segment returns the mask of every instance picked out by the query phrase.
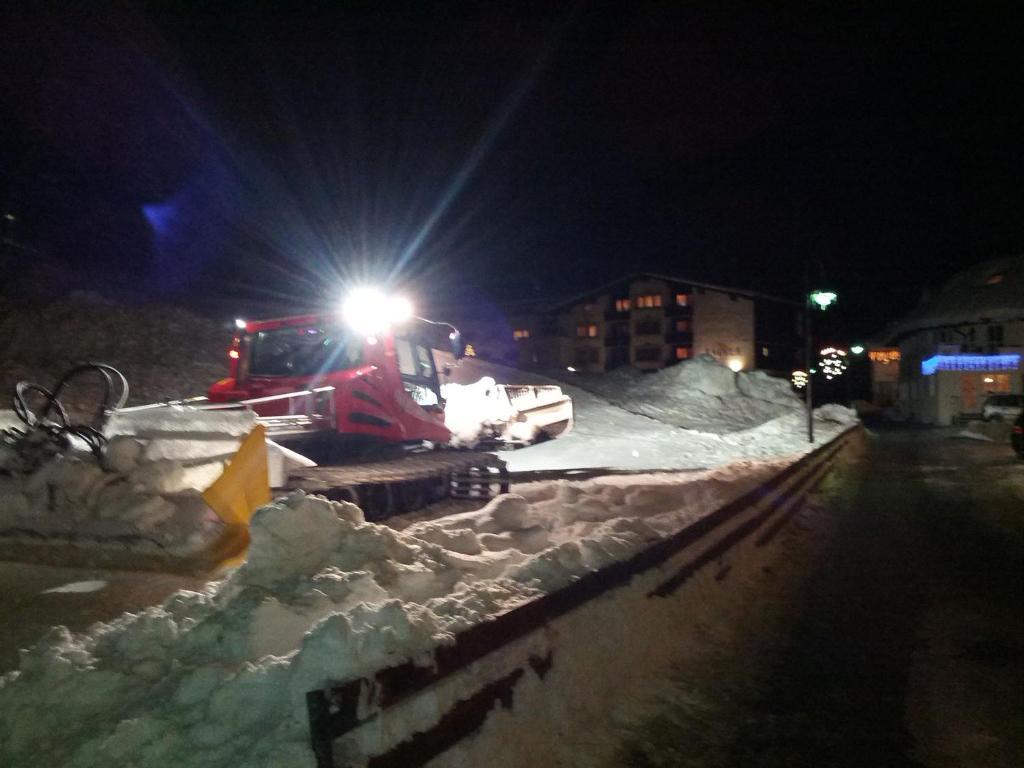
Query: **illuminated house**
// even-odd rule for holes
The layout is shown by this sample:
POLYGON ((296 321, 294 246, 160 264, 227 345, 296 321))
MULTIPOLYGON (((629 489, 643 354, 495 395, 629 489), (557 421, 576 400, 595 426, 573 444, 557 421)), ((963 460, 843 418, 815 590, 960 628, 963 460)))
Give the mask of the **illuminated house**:
POLYGON ((516 347, 516 365, 536 369, 570 368, 582 372, 600 372, 628 365, 644 370, 656 370, 702 354, 709 354, 736 370, 759 368, 790 372, 801 348, 796 332, 799 304, 745 290, 712 285, 679 278, 644 273, 625 277, 570 299, 512 317, 511 337, 516 347))
POLYGON ((993 393, 1022 393, 1024 387, 1024 255, 988 261, 959 273, 888 332, 888 341, 900 351, 897 404, 909 417, 925 423, 950 425, 960 417, 979 413, 987 396, 993 393))

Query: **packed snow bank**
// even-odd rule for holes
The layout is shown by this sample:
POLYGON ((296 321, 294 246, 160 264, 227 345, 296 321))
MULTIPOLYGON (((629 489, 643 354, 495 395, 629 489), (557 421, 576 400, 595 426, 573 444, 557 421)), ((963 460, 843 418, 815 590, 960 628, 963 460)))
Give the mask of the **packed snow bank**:
POLYGON ((0 478, 0 534, 112 542, 117 546, 154 546, 174 552, 194 551, 219 536, 223 523, 203 502, 200 494, 221 475, 228 461, 255 424, 255 415, 244 411, 204 411, 177 407, 113 414, 105 428, 109 440, 101 460, 88 451, 71 451, 53 456, 37 466, 21 467, 22 458, 9 447, 0 447, 0 467, 8 470, 0 478))
MULTIPOLYGON (((0 445, 0 536, 62 539, 148 550, 154 545, 175 555, 195 551, 215 540, 223 531, 223 523, 200 496, 218 479, 244 439, 256 425, 255 413, 242 410, 205 410, 176 406, 114 413, 104 428, 108 440, 101 460, 87 450, 72 450, 52 456, 40 464, 28 463, 10 447, 0 445)), ((291 467, 316 466, 308 458, 267 440, 269 480, 272 487, 282 486, 291 467)))
MULTIPOLYGON (((572 433, 546 442, 502 454, 511 471, 588 468, 610 468, 632 470, 678 469, 706 469, 745 459, 759 459, 801 452, 807 448, 805 417, 798 400, 788 391, 788 385, 757 372, 738 375, 720 364, 699 359, 650 375, 615 372, 607 376, 606 391, 622 394, 631 388, 650 387, 647 401, 635 400, 629 411, 588 389, 469 357, 452 370, 452 381, 468 385, 487 377, 504 384, 558 384, 573 400, 575 419, 572 433), (699 406, 709 408, 705 423, 721 427, 732 419, 732 425, 754 422, 753 426, 722 434, 682 428, 672 423, 699 406), (671 394, 684 385, 700 391, 694 396, 671 394), (655 382, 644 386, 633 381, 638 376, 655 382), (641 406, 651 411, 645 415, 637 412, 641 406), (732 411, 746 416, 730 418, 732 411), (655 417, 655 411, 670 422, 655 417)), ((816 430, 822 442, 856 421, 855 411, 831 404, 816 410, 816 430)))
POLYGON ((179 592, 160 605, 74 635, 60 627, 23 655, 18 669, 0 678, 0 761, 9 766, 52 764, 72 767, 112 764, 281 767, 311 765, 305 693, 330 683, 369 675, 378 669, 420 657, 453 638, 453 634, 645 548, 746 491, 786 466, 788 460, 745 462, 697 475, 623 476, 586 481, 527 484, 521 494, 499 496, 481 510, 416 524, 402 532, 364 521, 359 508, 297 492, 257 511, 251 523, 252 544, 246 564, 201 592, 179 592))
POLYGON ((631 368, 623 368, 606 375, 580 377, 580 386, 589 389, 618 407, 676 426, 708 433, 723 434, 750 428, 802 408, 800 400, 792 391, 788 381, 773 378, 760 371, 734 372, 707 354, 649 374, 644 374, 631 368))

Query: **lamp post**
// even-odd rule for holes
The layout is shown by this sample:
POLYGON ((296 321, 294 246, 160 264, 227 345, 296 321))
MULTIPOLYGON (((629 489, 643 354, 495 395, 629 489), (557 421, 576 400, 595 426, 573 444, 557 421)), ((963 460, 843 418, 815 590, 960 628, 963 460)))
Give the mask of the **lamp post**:
POLYGON ((813 412, 813 375, 812 360, 813 348, 811 315, 813 307, 817 306, 823 312, 837 300, 837 295, 832 291, 813 290, 807 296, 805 311, 805 359, 807 374, 807 384, 805 390, 805 399, 807 415, 807 434, 809 443, 814 443, 813 412))

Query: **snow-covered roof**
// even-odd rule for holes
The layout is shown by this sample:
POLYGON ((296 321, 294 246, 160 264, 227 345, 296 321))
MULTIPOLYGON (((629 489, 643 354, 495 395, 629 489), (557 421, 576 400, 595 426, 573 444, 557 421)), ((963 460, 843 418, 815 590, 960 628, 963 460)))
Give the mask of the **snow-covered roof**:
POLYGON ((970 323, 1001 322, 1024 318, 1024 254, 990 260, 959 272, 939 289, 928 296, 908 315, 895 323, 887 332, 889 342, 893 343, 910 333, 922 329, 970 323))

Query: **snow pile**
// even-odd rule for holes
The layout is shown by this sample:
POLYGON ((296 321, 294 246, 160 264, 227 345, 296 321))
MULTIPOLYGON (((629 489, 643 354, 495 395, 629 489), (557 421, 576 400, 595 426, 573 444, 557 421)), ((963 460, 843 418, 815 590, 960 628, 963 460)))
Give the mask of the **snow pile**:
POLYGON ((402 532, 364 521, 359 508, 297 492, 257 511, 251 523, 252 543, 247 563, 201 592, 181 591, 158 606, 73 634, 60 627, 22 655, 18 669, 0 678, 0 763, 11 766, 182 765, 210 768, 312 765, 305 698, 307 690, 371 674, 379 668, 420 658, 459 631, 574 580, 582 574, 627 557, 745 491, 786 464, 780 461, 741 464, 696 476, 615 477, 579 483, 553 482, 527 485, 522 495, 501 495, 479 511, 416 523, 402 532))
POLYGON ((609 375, 584 377, 580 384, 623 409, 676 426, 708 433, 723 434, 750 428, 802 408, 800 400, 792 391, 789 382, 771 377, 760 371, 745 371, 736 373, 709 355, 703 355, 650 374, 643 374, 628 367, 609 375))
MULTIPOLYGON (((191 551, 211 541, 223 529, 220 519, 202 502, 201 493, 215 481, 255 423, 254 413, 243 411, 206 411, 177 407, 113 414, 105 428, 109 439, 101 461, 88 451, 72 451, 54 456, 29 471, 12 470, 0 476, 0 533, 17 535, 25 533, 70 539, 138 541, 176 551, 191 551)), ((2 449, 10 468, 13 457, 11 449, 2 449)))

